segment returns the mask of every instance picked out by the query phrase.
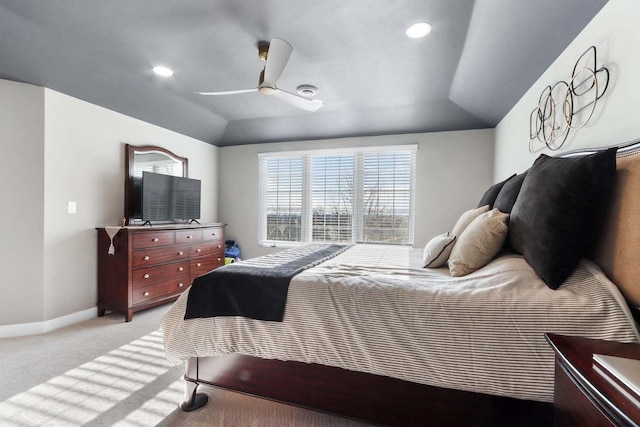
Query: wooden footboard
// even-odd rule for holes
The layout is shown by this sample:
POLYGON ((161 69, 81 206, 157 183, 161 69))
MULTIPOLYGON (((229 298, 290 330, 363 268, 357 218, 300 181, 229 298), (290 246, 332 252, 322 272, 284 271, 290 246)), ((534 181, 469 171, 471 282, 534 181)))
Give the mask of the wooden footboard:
MULTIPOLYGON (((434 387, 391 378, 319 365, 291 361, 267 360, 249 356, 235 354, 224 356, 188 359, 186 366, 187 400, 182 408, 187 409, 198 385, 214 386, 305 408, 381 425, 404 426, 426 425, 467 426, 543 426, 552 425, 553 415, 552 404, 535 402, 434 387)), ((202 404, 201 400, 194 405, 202 404)))

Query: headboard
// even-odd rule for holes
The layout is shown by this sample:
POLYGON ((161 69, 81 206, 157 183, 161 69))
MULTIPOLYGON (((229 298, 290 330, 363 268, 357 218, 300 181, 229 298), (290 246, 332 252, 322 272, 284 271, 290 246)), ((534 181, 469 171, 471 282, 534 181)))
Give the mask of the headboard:
MULTIPOLYGON (((616 167, 616 182, 615 191, 612 196, 611 207, 606 223, 590 258, 596 262, 613 282, 617 284, 620 290, 631 305, 640 310, 640 140, 618 148, 616 167)), ((580 154, 576 152, 568 155, 580 154)))

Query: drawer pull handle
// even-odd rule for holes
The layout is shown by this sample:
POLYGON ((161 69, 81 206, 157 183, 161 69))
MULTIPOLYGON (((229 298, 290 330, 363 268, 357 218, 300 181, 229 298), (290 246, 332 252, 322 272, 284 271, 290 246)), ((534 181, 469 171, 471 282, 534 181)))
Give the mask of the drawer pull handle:
POLYGON ((147 261, 151 258, 148 256, 144 256, 143 260, 144 259, 146 261, 147 261))
POLYGON ((191 235, 187 235, 187 239, 190 239, 194 237, 191 235))
POLYGON ((184 270, 184 268, 183 267, 179 267, 178 270, 179 272, 180 270, 180 272, 184 270))
POLYGON ((217 248, 221 248, 222 246, 221 245, 217 245, 217 248))
POLYGON ((196 267, 200 267, 203 265, 201 263, 197 263, 196 266, 196 267))
POLYGON ((197 253, 200 253, 201 251, 200 247, 199 249, 198 247, 196 250, 197 253))
POLYGON ((180 287, 180 288, 184 286, 184 284, 182 283, 178 283, 178 287, 180 287))
POLYGON ((214 232, 211 233, 212 236, 216 236, 216 233, 214 232))
POLYGON ((184 252, 183 251, 179 251, 178 254, 180 256, 184 254, 184 252))
POLYGON ((219 262, 223 260, 221 258, 217 258, 218 263, 219 262))
POLYGON ((153 238, 152 240, 153 242, 157 242, 160 240, 157 238, 153 238))
POLYGON ((149 292, 147 291, 146 290, 143 294, 144 297, 149 296, 149 292))
POLYGON ((143 278, 147 279, 151 276, 147 273, 145 273, 143 276, 143 278))

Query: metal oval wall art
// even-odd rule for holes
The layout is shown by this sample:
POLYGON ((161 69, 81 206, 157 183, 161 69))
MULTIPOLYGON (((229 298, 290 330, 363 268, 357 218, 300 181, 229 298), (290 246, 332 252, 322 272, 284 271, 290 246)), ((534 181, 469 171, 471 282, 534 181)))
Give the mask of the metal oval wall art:
POLYGON ((546 148, 554 151, 559 149, 564 145, 571 130, 576 130, 585 126, 594 114, 597 102, 605 93, 609 84, 609 70, 604 66, 597 68, 597 52, 595 46, 591 46, 579 57, 574 66, 569 82, 559 81, 544 88, 539 98, 538 104, 530 115, 529 151, 533 153, 546 148))

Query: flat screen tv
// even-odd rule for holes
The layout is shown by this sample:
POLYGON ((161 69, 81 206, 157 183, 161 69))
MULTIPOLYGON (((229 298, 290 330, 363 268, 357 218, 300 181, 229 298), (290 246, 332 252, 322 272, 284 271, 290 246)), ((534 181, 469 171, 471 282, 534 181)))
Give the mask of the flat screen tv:
POLYGON ((195 220, 200 218, 201 190, 201 184, 200 180, 155 173, 143 171, 142 178, 134 179, 134 218, 141 219, 144 223, 156 221, 195 220))

